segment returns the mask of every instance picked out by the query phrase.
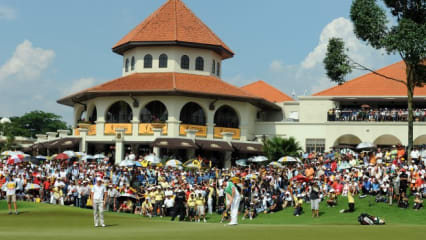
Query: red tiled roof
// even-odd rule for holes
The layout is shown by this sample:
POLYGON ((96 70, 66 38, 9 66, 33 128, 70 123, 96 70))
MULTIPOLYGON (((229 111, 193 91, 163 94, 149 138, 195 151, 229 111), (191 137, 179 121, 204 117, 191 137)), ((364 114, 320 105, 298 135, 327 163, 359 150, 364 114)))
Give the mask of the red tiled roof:
MULTIPOLYGON (((384 78, 373 73, 369 73, 349 81, 341 85, 336 86, 314 94, 312 96, 407 96, 407 91, 406 86, 401 83, 384 78)), ((405 63, 402 61, 377 70, 377 72, 386 76, 406 81, 406 68, 405 63)), ((414 93, 415 96, 426 96, 426 87, 416 87, 414 93)))
POLYGON ((117 48, 129 43, 138 43, 173 42, 191 43, 215 46, 222 48, 227 52, 223 57, 232 57, 233 53, 231 49, 217 36, 180 0, 169 0, 145 20, 137 26, 113 46, 113 51, 117 50, 117 48))
POLYGON ((199 75, 168 72, 170 73, 136 73, 116 79, 71 95, 58 100, 58 103, 69 105, 73 105, 73 99, 81 99, 90 94, 103 94, 107 93, 111 95, 122 93, 147 93, 145 94, 156 93, 162 94, 167 93, 186 93, 196 95, 204 95, 215 96, 221 98, 233 98, 260 102, 264 105, 273 106, 274 104, 257 96, 251 94, 244 90, 227 83, 215 77, 199 75))
POLYGON ((242 87, 240 88, 254 95, 265 99, 271 102, 278 102, 291 101, 295 100, 293 99, 287 95, 276 88, 261 80, 252 83, 242 87))

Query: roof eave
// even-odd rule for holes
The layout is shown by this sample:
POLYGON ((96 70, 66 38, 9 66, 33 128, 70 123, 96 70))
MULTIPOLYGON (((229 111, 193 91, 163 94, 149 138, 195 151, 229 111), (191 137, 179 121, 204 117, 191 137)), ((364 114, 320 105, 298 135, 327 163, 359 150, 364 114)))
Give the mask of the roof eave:
POLYGON ((222 59, 226 59, 234 57, 234 53, 230 50, 220 45, 216 45, 197 43, 192 42, 176 41, 130 41, 132 42, 127 42, 123 44, 116 46, 113 47, 112 50, 115 53, 122 55, 128 50, 136 47, 143 46, 180 46, 194 48, 202 48, 211 50, 216 52, 223 57, 222 58, 222 59))
POLYGON ((207 97, 216 99, 216 98, 248 102, 258 107, 263 109, 265 108, 278 111, 282 109, 276 104, 268 101, 262 98, 249 97, 229 95, 225 94, 216 94, 196 92, 174 89, 167 90, 166 88, 162 90, 142 91, 133 91, 129 90, 117 91, 89 91, 69 96, 58 100, 57 103, 68 106, 72 107, 75 103, 92 99, 97 97, 106 96, 126 96, 133 95, 131 96, 148 95, 157 95, 161 94, 164 95, 185 96, 189 96, 205 98, 207 97))

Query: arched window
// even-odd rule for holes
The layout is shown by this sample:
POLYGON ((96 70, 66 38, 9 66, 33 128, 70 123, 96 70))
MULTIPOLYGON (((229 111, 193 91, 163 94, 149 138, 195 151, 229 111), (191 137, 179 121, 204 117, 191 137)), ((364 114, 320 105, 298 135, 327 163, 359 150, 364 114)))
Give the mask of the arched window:
POLYGON ((185 105, 182 109, 180 113, 180 120, 183 124, 204 125, 206 124, 206 116, 203 109, 197 104, 193 102, 190 102, 185 105))
POLYGON ((159 58, 159 68, 167 68, 168 64, 168 56, 165 54, 161 54, 159 58))
POLYGON ((205 70, 204 69, 204 59, 201 57, 197 57, 196 60, 196 65, 195 69, 201 71, 205 70))
POLYGON ((135 58, 136 57, 132 56, 131 61, 131 71, 134 71, 135 69, 135 58))
POLYGON ((133 116, 131 107, 125 102, 123 101, 119 101, 110 106, 110 107, 107 112, 106 117, 106 122, 109 123, 130 123, 130 120, 131 122, 133 116))
POLYGON ((88 120, 87 117, 87 110, 83 110, 80 114, 78 121, 79 122, 86 122, 88 120))
POLYGON ((148 54, 146 56, 145 54, 144 61, 144 68, 152 68, 152 55, 148 54))
POLYGON ((217 110, 215 114, 214 119, 215 126, 220 127, 235 128, 239 128, 239 119, 237 114, 234 109, 226 105, 221 107, 217 110))
POLYGON ((96 120, 97 122, 97 110, 96 105, 92 111, 91 115, 89 116, 89 120, 91 123, 95 123, 96 120))
POLYGON ((140 121, 143 123, 150 123, 156 121, 160 121, 164 122, 167 121, 168 117, 168 112, 166 107, 162 102, 158 101, 153 101, 149 103, 141 110, 140 117, 140 121))
POLYGON ((221 77, 220 76, 221 68, 220 62, 217 62, 217 67, 216 72, 217 70, 217 76, 221 77))
POLYGON ((212 71, 211 69, 213 75, 214 73, 215 75, 216 69, 216 62, 214 59, 212 65, 212 71))
POLYGON ((125 61, 125 72, 128 72, 129 68, 129 61, 128 57, 125 61))
POLYGON ((189 57, 187 55, 183 55, 181 58, 181 68, 184 69, 189 69, 190 61, 189 57))

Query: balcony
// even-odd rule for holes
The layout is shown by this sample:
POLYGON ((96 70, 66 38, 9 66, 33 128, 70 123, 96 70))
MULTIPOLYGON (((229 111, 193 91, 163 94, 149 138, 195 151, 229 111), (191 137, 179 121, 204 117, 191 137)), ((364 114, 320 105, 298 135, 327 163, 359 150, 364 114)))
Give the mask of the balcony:
POLYGON ((186 136, 187 133, 186 132, 187 129, 194 129, 199 131, 196 134, 197 137, 207 137, 207 126, 199 125, 184 124, 180 124, 180 127, 179 132, 180 136, 186 136))
MULTIPOLYGON (((96 124, 89 124, 87 125, 88 131, 88 136, 96 136, 96 124)), ((79 128, 75 128, 74 130, 75 136, 80 136, 80 133, 79 128)))
MULTIPOLYGON (((153 129, 153 124, 151 123, 142 123, 138 125, 140 126, 139 127, 138 134, 141 135, 152 135, 154 134, 153 129)), ((166 124, 162 124, 162 135, 167 135, 168 125, 166 124)))
POLYGON ((104 135, 113 135, 116 133, 115 130, 115 129, 120 128, 125 129, 125 135, 132 135, 132 124, 130 123, 106 123, 104 129, 104 135))
POLYGON ((239 140, 241 135, 241 130, 238 128, 231 128, 219 127, 215 127, 214 130, 214 138, 220 138, 220 140, 223 136, 222 135, 223 132, 230 132, 234 133, 233 137, 231 137, 235 140, 239 140))

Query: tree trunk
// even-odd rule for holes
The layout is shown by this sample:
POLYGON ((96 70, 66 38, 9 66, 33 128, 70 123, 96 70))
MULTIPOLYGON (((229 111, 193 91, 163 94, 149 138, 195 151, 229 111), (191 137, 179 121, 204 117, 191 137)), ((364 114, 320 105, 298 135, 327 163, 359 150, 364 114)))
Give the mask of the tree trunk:
POLYGON ((411 153, 413 146, 413 98, 415 85, 414 84, 415 79, 414 78, 414 67, 408 64, 406 64, 407 83, 407 87, 408 107, 408 140, 407 153, 408 163, 411 163, 411 153))

